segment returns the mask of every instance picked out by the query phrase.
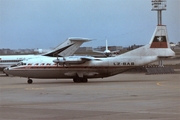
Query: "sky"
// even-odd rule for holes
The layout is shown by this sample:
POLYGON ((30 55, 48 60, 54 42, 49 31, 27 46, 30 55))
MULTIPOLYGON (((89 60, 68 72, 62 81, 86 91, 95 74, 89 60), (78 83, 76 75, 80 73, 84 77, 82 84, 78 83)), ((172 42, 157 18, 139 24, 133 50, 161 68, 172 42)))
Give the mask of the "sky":
MULTIPOLYGON (((108 46, 122 46, 126 47, 134 44, 139 45, 144 45, 149 43, 151 37, 154 31, 157 24, 157 14, 155 11, 151 11, 152 7, 151 0, 0 0, 0 49, 4 48, 17 49, 52 48, 65 41, 69 37, 78 37, 89 38, 94 39, 90 42, 83 44, 83 46, 93 47, 104 46, 106 38, 108 41, 108 46)), ((169 41, 175 43, 180 42, 180 0, 167 0, 167 10, 162 12, 162 23, 167 26, 169 41)))

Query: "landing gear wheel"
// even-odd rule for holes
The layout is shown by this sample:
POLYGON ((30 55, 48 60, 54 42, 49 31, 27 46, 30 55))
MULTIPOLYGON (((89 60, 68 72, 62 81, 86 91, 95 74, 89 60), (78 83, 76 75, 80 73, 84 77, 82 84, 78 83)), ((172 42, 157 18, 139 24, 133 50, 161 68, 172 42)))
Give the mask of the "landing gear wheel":
POLYGON ((73 81, 76 83, 87 83, 88 82, 87 78, 83 78, 75 77, 77 78, 73 78, 73 81))
POLYGON ((77 83, 77 78, 73 78, 73 82, 76 83, 77 83))
POLYGON ((87 78, 83 78, 82 77, 81 82, 86 83, 88 82, 87 78))
POLYGON ((28 79, 27 82, 28 84, 32 84, 33 82, 33 80, 32 79, 28 79))
POLYGON ((80 83, 81 82, 80 78, 76 77, 77 78, 73 78, 73 81, 76 83, 80 83))

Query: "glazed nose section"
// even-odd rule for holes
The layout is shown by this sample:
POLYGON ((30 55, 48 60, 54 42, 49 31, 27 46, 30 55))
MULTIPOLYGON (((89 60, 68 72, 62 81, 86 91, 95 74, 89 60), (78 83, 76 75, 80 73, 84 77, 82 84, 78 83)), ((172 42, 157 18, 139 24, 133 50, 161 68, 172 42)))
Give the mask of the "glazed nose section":
POLYGON ((9 69, 9 67, 5 68, 4 67, 3 72, 8 75, 9 69))
POLYGON ((7 67, 2 70, 6 73, 10 72, 11 68, 9 67, 7 67))
POLYGON ((5 71, 9 70, 9 67, 5 67, 7 68, 4 68, 4 72, 5 71))

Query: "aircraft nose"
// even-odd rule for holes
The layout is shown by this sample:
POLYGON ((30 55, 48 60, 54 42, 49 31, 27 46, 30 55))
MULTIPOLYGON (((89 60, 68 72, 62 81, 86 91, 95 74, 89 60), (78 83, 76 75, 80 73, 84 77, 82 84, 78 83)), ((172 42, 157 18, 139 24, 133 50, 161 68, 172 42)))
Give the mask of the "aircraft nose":
POLYGON ((8 73, 7 73, 9 70, 8 66, 7 68, 5 68, 4 67, 3 72, 8 75, 8 73))
POLYGON ((3 69, 5 70, 3 71, 9 70, 9 68, 7 67, 3 69))

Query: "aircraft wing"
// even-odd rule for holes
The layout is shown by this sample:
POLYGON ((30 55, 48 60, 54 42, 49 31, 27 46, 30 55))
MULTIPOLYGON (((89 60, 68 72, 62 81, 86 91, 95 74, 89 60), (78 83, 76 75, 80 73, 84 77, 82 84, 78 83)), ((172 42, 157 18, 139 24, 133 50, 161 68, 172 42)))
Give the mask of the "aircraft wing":
POLYGON ((88 56, 69 56, 67 57, 61 57, 54 60, 53 61, 54 63, 61 64, 80 64, 84 63, 88 61, 96 60, 100 61, 101 59, 88 56))
POLYGON ((81 60, 86 61, 90 61, 95 60, 100 61, 101 59, 93 57, 81 57, 81 60))

